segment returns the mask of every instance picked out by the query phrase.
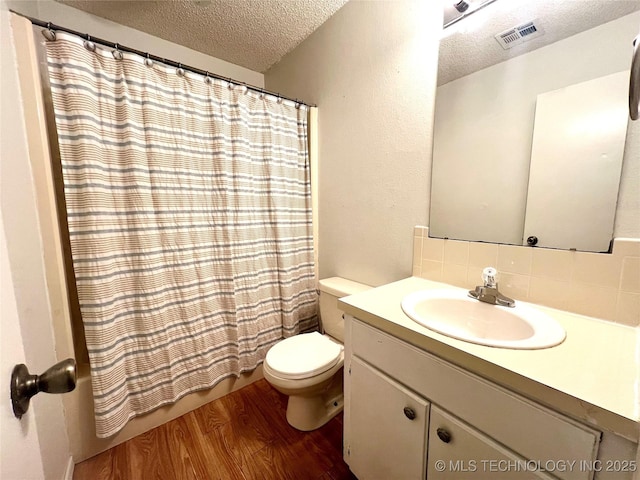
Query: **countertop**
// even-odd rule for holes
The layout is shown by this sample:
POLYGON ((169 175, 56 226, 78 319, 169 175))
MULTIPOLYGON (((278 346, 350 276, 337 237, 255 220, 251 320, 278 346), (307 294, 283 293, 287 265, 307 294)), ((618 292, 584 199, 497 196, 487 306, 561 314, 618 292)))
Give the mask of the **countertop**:
POLYGON ((613 432, 635 442, 639 442, 640 400, 640 330, 584 316, 537 305, 535 307, 553 317, 566 329, 567 337, 563 343, 551 348, 536 350, 514 350, 482 346, 447 337, 420 325, 409 318, 401 309, 401 301, 406 294, 425 289, 463 289, 416 277, 412 277, 343 298, 339 302, 339 308, 370 325, 467 370, 558 411, 605 430, 613 432))

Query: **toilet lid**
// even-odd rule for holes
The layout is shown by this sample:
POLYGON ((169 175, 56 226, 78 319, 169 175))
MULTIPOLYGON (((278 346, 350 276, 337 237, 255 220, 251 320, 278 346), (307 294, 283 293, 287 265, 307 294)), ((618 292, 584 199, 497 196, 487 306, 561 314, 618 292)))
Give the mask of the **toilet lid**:
POLYGON ((269 368, 282 378, 295 379, 308 378, 326 371, 338 363, 343 347, 317 332, 301 334, 283 340, 274 345, 267 353, 265 361, 269 368))

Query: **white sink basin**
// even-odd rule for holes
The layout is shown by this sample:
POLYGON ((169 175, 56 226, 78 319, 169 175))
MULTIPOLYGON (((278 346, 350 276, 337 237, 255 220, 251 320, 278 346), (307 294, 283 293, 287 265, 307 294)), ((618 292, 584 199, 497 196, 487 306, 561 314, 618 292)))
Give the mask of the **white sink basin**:
POLYGON ((423 290, 407 295, 402 301, 401 305, 404 312, 414 321, 432 330, 456 339, 487 346, 514 349, 538 349, 551 347, 562 343, 567 335, 564 328, 554 319, 533 307, 517 302, 515 307, 511 308, 488 304, 468 297, 464 291, 444 290, 423 290))

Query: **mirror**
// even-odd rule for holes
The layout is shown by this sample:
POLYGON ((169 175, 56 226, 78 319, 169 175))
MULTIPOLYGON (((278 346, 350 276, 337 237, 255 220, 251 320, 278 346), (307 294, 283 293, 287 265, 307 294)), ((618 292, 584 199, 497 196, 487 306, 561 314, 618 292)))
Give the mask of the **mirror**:
MULTIPOLYGON (((633 41, 640 25, 640 3, 633 1, 589 0, 560 2, 554 0, 496 0, 444 29, 441 42, 438 84, 436 99, 429 233, 432 237, 601 252, 608 251, 612 237, 627 123, 628 79, 633 41)), ((458 14, 448 0, 445 9, 445 24, 458 14)), ((467 0, 470 12, 483 1, 467 0)))

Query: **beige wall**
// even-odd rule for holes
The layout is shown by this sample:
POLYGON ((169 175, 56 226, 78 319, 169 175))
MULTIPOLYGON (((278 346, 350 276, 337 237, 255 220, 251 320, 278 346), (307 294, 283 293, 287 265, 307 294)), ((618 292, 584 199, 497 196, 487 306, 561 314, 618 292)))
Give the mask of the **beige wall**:
POLYGON ((413 274, 427 279, 446 283, 471 290, 481 283, 482 271, 486 266, 495 266, 498 270, 498 279, 500 291, 512 298, 611 321, 633 327, 640 327, 640 239, 618 239, 614 241, 612 254, 604 254, 519 246, 429 238, 427 227, 416 227, 414 233, 414 259, 413 274))
POLYGON ((371 285, 378 285, 411 275, 411 245, 408 241, 414 225, 426 223, 428 210, 432 120, 437 68, 438 44, 442 20, 440 3, 428 1, 364 1, 352 0, 265 75, 266 88, 319 105, 319 256, 320 278, 338 275, 371 285))
MULTIPOLYGON (((428 224, 433 88, 439 19, 435 2, 365 2, 351 0, 318 30, 265 74, 266 87, 319 105, 319 148, 320 166, 319 249, 320 277, 338 275, 376 285, 406 276, 410 273, 407 237, 411 224, 428 224)), ((615 236, 640 238, 640 122, 634 122, 629 128, 615 227, 615 236)), ((629 68, 629 52, 618 52, 611 61, 623 60, 623 65, 613 69, 629 68)))

